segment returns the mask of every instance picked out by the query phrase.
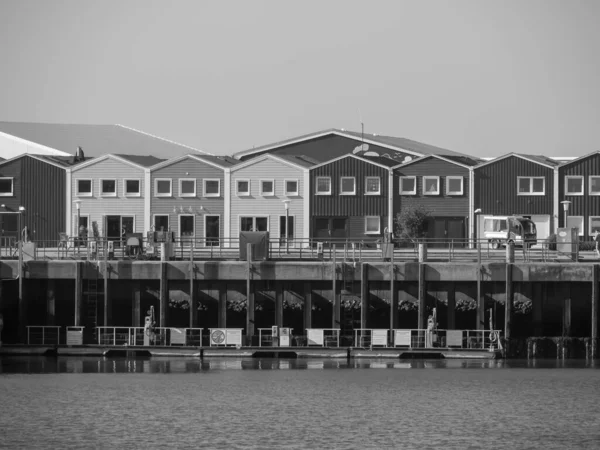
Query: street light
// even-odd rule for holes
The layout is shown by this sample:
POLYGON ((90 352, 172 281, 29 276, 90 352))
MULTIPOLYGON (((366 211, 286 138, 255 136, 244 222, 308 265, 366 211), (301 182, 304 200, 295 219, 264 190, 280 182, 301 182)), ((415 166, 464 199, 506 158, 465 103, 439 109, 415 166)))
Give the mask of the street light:
POLYGON ((478 229, 478 215, 482 212, 481 208, 478 208, 474 210, 474 245, 479 248, 479 237, 477 233, 478 229))
MULTIPOLYGON (((80 224, 80 210, 81 200, 75 200, 74 203, 76 207, 77 213, 77 217, 76 228, 75 232, 77 233, 78 236, 80 224)), ((77 242, 78 242, 77 248, 78 256, 80 251, 79 245, 80 243, 78 238, 77 242)))
POLYGON ((566 201, 559 202, 563 205, 564 215, 564 223, 563 225, 566 229, 567 225, 567 212, 568 212, 571 201, 570 201, 564 200, 566 201))
POLYGON ((286 214, 285 229, 285 234, 286 250, 286 254, 289 254, 289 244, 288 240, 289 234, 289 205, 290 201, 289 199, 287 200, 283 200, 284 205, 286 214))

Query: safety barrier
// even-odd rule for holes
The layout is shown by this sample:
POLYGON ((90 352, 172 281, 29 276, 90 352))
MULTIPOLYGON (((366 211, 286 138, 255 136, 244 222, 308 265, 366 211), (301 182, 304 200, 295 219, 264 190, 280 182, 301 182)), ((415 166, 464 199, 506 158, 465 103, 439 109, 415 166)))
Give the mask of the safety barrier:
POLYGON ((60 345, 60 334, 61 326, 27 326, 27 345, 60 345))
POLYGON ((446 348, 474 349, 501 350, 501 330, 453 330, 437 329, 433 330, 421 329, 394 329, 393 347, 424 348, 433 348, 437 347, 446 348))
POLYGON ((266 346, 273 346, 288 347, 294 344, 292 335, 293 329, 288 327, 281 327, 273 326, 269 328, 258 328, 259 334, 259 347, 266 346))
POLYGON ((232 346, 241 347, 243 339, 243 329, 239 328, 209 328, 209 346, 232 346))
POLYGON ((388 339, 389 329, 366 329, 360 328, 358 329, 354 329, 354 346, 357 347, 369 348, 376 347, 388 347, 388 339))
MULTIPOLYGON (((101 326, 96 327, 97 333, 97 345, 110 345, 117 346, 121 345, 138 346, 144 345, 144 334, 146 331, 144 327, 120 327, 101 326)), ((171 346, 177 345, 186 346, 201 346, 201 338, 202 328, 154 327, 153 334, 152 345, 171 346)))
POLYGON ((328 328, 324 328, 320 329, 310 328, 311 329, 306 329, 307 333, 307 346, 335 347, 340 347, 340 329, 328 328))

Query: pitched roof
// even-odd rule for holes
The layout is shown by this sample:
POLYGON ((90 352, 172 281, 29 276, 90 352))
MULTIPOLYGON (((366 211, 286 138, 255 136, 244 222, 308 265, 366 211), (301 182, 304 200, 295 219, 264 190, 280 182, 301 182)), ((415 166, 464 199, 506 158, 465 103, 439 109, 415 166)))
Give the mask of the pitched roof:
POLYGON ((204 160, 214 163, 225 168, 233 166, 242 162, 229 156, 205 155, 192 155, 197 156, 204 160))
POLYGON ((320 162, 305 155, 277 155, 279 158, 287 160, 295 164, 300 165, 304 167, 310 167, 319 163, 320 162))
POLYGON ((540 163, 543 164, 555 166, 560 165, 560 161, 541 155, 530 155, 526 154, 518 153, 518 155, 523 157, 540 163))
POLYGON ((54 149, 74 154, 78 146, 82 147, 85 155, 97 157, 106 154, 121 154, 142 156, 151 155, 158 158, 169 158, 195 152, 199 155, 211 155, 206 152, 121 125, 62 124, 18 122, 0 122, 0 131, 7 134, 54 149))
POLYGON ((481 163, 476 166, 476 169, 493 164, 499 161, 509 158, 514 157, 523 159, 529 161, 533 163, 542 165, 548 168, 553 169, 560 165, 560 161, 555 160, 551 158, 540 155, 531 155, 516 153, 512 152, 498 157, 488 159, 488 158, 483 159, 481 163))
POLYGON ((165 159, 155 158, 157 157, 151 156, 125 155, 124 154, 118 154, 114 155, 122 158, 130 161, 138 165, 146 167, 150 167, 165 161, 165 159))

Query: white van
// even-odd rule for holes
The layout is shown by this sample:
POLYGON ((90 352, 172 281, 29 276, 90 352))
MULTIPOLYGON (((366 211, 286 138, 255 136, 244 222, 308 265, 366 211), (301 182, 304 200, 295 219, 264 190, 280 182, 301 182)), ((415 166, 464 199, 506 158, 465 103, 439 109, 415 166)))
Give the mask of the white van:
POLYGON ((537 243, 537 232, 535 223, 531 220, 520 216, 485 216, 483 222, 483 236, 489 243, 492 248, 496 249, 503 245, 510 243, 521 246, 525 245, 529 248, 537 243))

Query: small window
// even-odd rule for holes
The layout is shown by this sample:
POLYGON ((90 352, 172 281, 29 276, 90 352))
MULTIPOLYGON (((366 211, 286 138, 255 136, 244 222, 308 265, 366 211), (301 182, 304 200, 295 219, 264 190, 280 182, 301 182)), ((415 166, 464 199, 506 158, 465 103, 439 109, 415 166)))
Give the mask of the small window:
POLYGON ((600 233, 600 216, 590 216, 589 219, 589 235, 593 237, 596 233, 600 233))
POLYGON ((6 197, 15 195, 14 194, 13 185, 13 178, 11 177, 4 177, 0 178, 0 196, 6 196, 6 197))
POLYGON ((317 177, 316 180, 316 194, 319 195, 331 195, 331 178, 329 177, 317 177))
POLYGON ((423 195, 439 195, 440 191, 439 186, 439 177, 435 176, 423 176, 423 195))
POLYGON ((578 228, 578 236, 583 236, 584 234, 584 220, 583 216, 568 216, 567 219, 567 228, 578 228))
POLYGON ((463 177, 457 176, 446 176, 446 195, 463 195, 463 177))
POLYGON ((353 177, 341 177, 340 184, 340 195, 355 195, 356 193, 356 187, 355 178, 353 177))
POLYGON ((297 196, 299 195, 298 186, 298 181, 296 180, 286 180, 284 181, 285 191, 285 195, 288 196, 297 196))
POLYGON ((416 195, 416 177, 412 176, 400 176, 400 192, 398 192, 402 195, 416 195))
POLYGON ((77 196, 86 197, 91 197, 92 195, 92 180, 90 179, 79 179, 76 181, 77 191, 77 196))
POLYGON ((517 177, 518 189, 518 195, 545 195, 545 181, 544 177, 517 177))
POLYGON ((366 186, 365 191, 365 195, 380 195, 381 193, 381 187, 380 178, 378 177, 366 177, 365 184, 366 186))
POLYGON ((584 189, 584 180, 583 176, 565 176, 565 189, 566 195, 583 195, 584 189))
POLYGON ((220 197, 220 179, 203 179, 203 197, 220 197))
POLYGON ((240 196, 249 196, 250 194, 250 181, 248 180, 237 180, 237 195, 240 196))
POLYGON ((140 196, 141 194, 140 184, 140 180, 134 179, 126 179, 125 181, 124 179, 125 191, 125 196, 140 196))
POLYGON ((275 195, 274 188, 274 181, 272 180, 260 180, 261 195, 264 196, 271 196, 275 195))
POLYGON ((179 197, 196 197, 196 179, 179 179, 179 197))
POLYGON ((155 183, 154 187, 155 191, 155 197, 172 197, 172 179, 155 179, 155 183))
POLYGON ((365 219, 365 234, 380 234, 381 226, 380 216, 366 216, 365 219))
POLYGON ((106 197, 116 197, 117 195, 117 183, 115 179, 102 179, 100 180, 101 190, 101 196, 106 197))
POLYGON ((590 176, 589 179, 589 195, 600 195, 600 176, 590 176))

